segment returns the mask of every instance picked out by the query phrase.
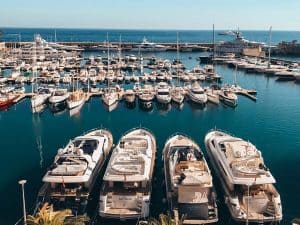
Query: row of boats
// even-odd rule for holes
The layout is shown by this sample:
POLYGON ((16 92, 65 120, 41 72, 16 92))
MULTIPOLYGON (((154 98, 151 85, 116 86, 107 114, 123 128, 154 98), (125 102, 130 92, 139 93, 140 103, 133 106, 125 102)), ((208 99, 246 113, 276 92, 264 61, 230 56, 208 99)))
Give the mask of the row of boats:
POLYGON ((21 84, 26 83, 52 83, 57 84, 61 83, 66 84, 71 84, 74 79, 79 79, 80 83, 85 84, 95 85, 98 83, 100 84, 106 82, 126 83, 135 82, 159 82, 163 81, 170 82, 173 80, 180 80, 184 82, 205 81, 221 81, 221 76, 216 73, 214 67, 211 65, 207 65, 203 67, 197 66, 190 70, 186 70, 182 69, 175 71, 174 69, 170 70, 166 69, 155 69, 150 72, 140 73, 135 74, 117 69, 86 69, 73 69, 69 72, 63 71, 39 71, 36 77, 31 76, 31 72, 24 73, 18 72, 18 75, 12 75, 16 72, 11 72, 10 76, 0 76, 0 84, 13 83, 21 84))
MULTIPOLYGON (((52 109, 63 109, 66 107, 71 110, 82 106, 89 99, 88 95, 101 95, 101 99, 110 112, 117 107, 119 101, 123 99, 127 103, 131 105, 135 104, 137 97, 141 107, 148 109, 152 108, 154 100, 163 105, 167 105, 173 102, 181 106, 186 98, 187 99, 194 103, 202 106, 209 102, 215 104, 219 104, 221 101, 227 105, 233 107, 237 106, 238 100, 237 95, 234 93, 241 89, 239 86, 224 86, 222 87, 214 86, 202 88, 198 82, 196 82, 183 86, 171 86, 165 82, 161 82, 154 86, 146 84, 147 85, 142 85, 138 82, 136 82, 133 88, 125 90, 118 85, 111 87, 101 88, 97 87, 91 88, 90 93, 87 93, 77 86, 71 92, 66 88, 51 86, 41 86, 37 88, 36 92, 31 94, 31 106, 34 112, 39 112, 40 107, 49 104, 52 109)), ((25 87, 21 93, 17 93, 13 90, 7 93, 1 93, 0 104, 0 108, 7 108, 12 105, 17 98, 22 94, 25 94, 25 87)))
POLYGON ((239 69, 244 70, 249 73, 261 73, 265 74, 269 76, 276 76, 278 81, 295 81, 300 82, 300 68, 298 63, 286 63, 278 62, 277 64, 271 63, 268 60, 248 57, 239 58, 221 57, 214 60, 218 62, 219 63, 224 63, 231 67, 234 67, 239 69))
MULTIPOLYGON (((53 163, 49 168, 43 178, 44 184, 39 192, 36 210, 46 202, 54 205, 55 210, 70 208, 78 215, 84 213, 88 204, 91 191, 95 188, 95 181, 102 169, 106 169, 101 184, 99 200, 98 214, 101 218, 120 219, 139 219, 148 217, 151 210, 153 175, 157 152, 157 145, 154 133, 144 128, 137 128, 126 132, 115 147, 112 134, 108 130, 102 129, 96 129, 70 140, 66 147, 59 149, 53 163), (109 163, 104 167, 106 159, 109 163)), ((250 142, 221 131, 214 130, 207 133, 204 139, 206 149, 210 164, 221 183, 226 204, 233 219, 244 222, 279 222, 282 218, 282 209, 280 196, 274 185, 275 179, 265 164, 261 152, 250 142)), ((166 142, 162 151, 166 193, 168 208, 173 214, 176 222, 183 218, 184 224, 205 224, 218 222, 218 209, 216 192, 211 171, 202 151, 197 143, 186 135, 182 134, 174 134, 166 142)))

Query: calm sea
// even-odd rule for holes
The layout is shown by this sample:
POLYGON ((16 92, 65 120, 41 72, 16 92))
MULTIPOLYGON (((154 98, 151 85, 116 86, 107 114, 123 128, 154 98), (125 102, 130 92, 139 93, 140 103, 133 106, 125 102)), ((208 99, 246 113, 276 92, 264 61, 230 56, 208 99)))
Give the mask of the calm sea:
MULTIPOLYGON (((282 200, 284 217, 282 224, 289 224, 292 218, 300 215, 299 205, 300 199, 299 189, 300 181, 300 131, 300 85, 293 82, 276 82, 274 78, 269 78, 262 75, 238 72, 237 77, 238 82, 242 87, 258 89, 258 101, 254 102, 240 95, 238 105, 235 109, 221 105, 217 106, 209 104, 203 109, 185 102, 184 106, 181 110, 173 106, 167 109, 163 109, 156 105, 152 111, 148 112, 143 111, 137 106, 132 109, 127 108, 124 103, 120 102, 116 110, 110 113, 105 110, 99 97, 92 98, 90 102, 84 105, 79 114, 71 117, 68 110, 53 114, 47 108, 42 114, 32 114, 29 100, 24 100, 6 112, 0 112, 0 148, 2 152, 0 159, 0 169, 1 173, 0 186, 1 199, 0 210, 0 224, 14 224, 22 215, 21 191, 18 180, 27 178, 28 182, 25 187, 27 210, 30 211, 34 206, 37 192, 41 185, 41 180, 47 168, 51 163, 58 149, 67 144, 68 140, 90 129, 97 127, 107 127, 113 134, 116 143, 124 132, 134 127, 143 126, 151 129, 156 136, 158 150, 153 191, 152 215, 156 215, 168 207, 163 203, 164 193, 161 154, 164 143, 169 136, 176 132, 183 132, 195 139, 205 153, 203 141, 205 134, 211 129, 215 127, 226 130, 253 143, 262 151, 266 164, 271 170, 277 181, 276 185, 281 195, 282 200), (43 148, 37 148, 40 141, 43 148)), ((219 183, 215 176, 214 182, 217 187, 220 224, 233 224, 226 209, 219 183)), ((168 41, 167 37, 172 38, 174 33, 158 31, 152 33, 139 31, 135 35, 133 31, 121 31, 129 34, 138 40, 144 36, 148 36, 155 41, 168 41), (158 32, 159 37, 155 37, 155 33, 158 32)), ((217 66, 218 73, 222 75, 226 83, 233 83, 234 70, 224 66, 217 66)), ((198 53, 184 53, 180 55, 186 66, 191 68, 199 63, 196 59, 198 53)), ((101 175, 95 191, 90 209, 95 209, 98 197, 99 184, 101 183, 101 175)), ((30 36, 35 32, 52 34, 54 30, 29 30, 26 34, 30 36)), ((192 36, 185 34, 186 40, 201 40, 197 32, 192 32, 192 36)), ((95 33, 99 32, 99 40, 104 40, 104 31, 91 31, 91 35, 97 40, 95 33)), ((162 53, 157 56, 172 59, 176 57, 175 53, 162 53)), ((87 37, 84 30, 73 34, 74 38, 87 37)), ((67 30, 58 30, 58 38, 69 36, 60 34, 67 30)), ((100 224, 117 224, 106 221, 100 224)), ((207 42, 211 33, 207 30, 207 42)), ((119 34, 115 31, 116 39, 119 34)), ((287 40, 291 36, 285 36, 287 40)))
MULTIPOLYGON (((108 33, 110 39, 108 40, 118 42, 121 34, 122 41, 127 42, 141 42, 144 37, 145 37, 154 42, 176 42, 177 36, 177 32, 179 32, 179 36, 180 42, 212 42, 213 37, 212 30, 139 30, 123 30, 91 29, 56 29, 26 28, 0 28, 4 33, 3 39, 6 41, 32 41, 35 34, 41 34, 43 38, 49 41, 55 41, 55 29, 56 31, 56 37, 57 41, 105 41, 108 33)), ((300 31, 272 31, 272 43, 276 44, 282 41, 289 41, 296 40, 300 41, 300 31)), ((269 43, 269 31, 256 31, 242 30, 242 35, 248 40, 269 43)), ((234 37, 230 36, 219 35, 217 34, 224 31, 216 30, 215 35, 216 41, 221 41, 230 40, 234 37)))

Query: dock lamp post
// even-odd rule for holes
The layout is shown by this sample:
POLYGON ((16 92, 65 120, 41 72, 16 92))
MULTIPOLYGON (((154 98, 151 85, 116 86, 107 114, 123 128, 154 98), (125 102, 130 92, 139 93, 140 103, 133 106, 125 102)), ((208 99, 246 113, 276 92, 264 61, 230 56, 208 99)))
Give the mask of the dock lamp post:
POLYGON ((21 185, 22 189, 22 195, 23 209, 24 225, 27 225, 26 218, 26 211, 25 198, 24 185, 26 184, 27 180, 20 180, 18 183, 21 185))

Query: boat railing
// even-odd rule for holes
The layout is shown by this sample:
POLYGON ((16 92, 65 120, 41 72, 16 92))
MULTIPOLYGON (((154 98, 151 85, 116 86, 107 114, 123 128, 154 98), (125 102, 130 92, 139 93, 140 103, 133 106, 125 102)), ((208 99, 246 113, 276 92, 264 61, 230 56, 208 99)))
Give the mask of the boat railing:
POLYGON ((122 137, 130 133, 135 130, 140 129, 142 129, 150 133, 154 138, 155 140, 155 135, 154 134, 149 128, 143 127, 140 125, 139 127, 135 127, 130 129, 131 130, 128 130, 123 133, 122 133, 121 137, 122 137))
POLYGON ((233 137, 236 137, 236 135, 233 135, 235 134, 229 132, 226 130, 225 130, 218 128, 215 126, 215 128, 210 129, 207 133, 211 132, 216 131, 222 132, 229 135, 233 137))
POLYGON ((196 141, 192 137, 181 132, 176 132, 174 133, 168 137, 166 141, 164 142, 166 143, 172 138, 177 135, 180 135, 185 137, 189 139, 195 143, 200 148, 196 141))
POLYGON ((83 131, 83 135, 85 135, 92 132, 100 129, 105 131, 110 132, 109 130, 101 125, 100 127, 93 128, 84 132, 83 131))

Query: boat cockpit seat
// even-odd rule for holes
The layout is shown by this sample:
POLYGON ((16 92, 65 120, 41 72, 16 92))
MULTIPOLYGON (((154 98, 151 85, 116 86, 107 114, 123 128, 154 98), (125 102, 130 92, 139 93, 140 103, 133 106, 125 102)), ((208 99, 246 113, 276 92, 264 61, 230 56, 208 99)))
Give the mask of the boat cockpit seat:
POLYGON ((81 148, 85 154, 87 154, 91 155, 93 153, 97 146, 97 141, 95 140, 86 140, 82 146, 81 147, 81 148))

